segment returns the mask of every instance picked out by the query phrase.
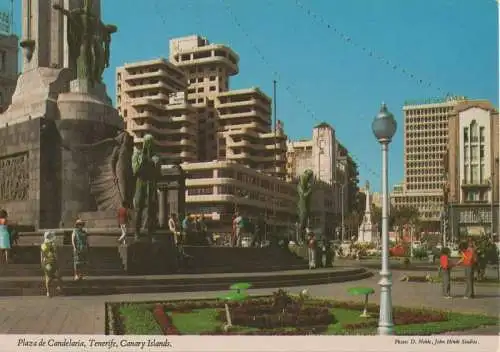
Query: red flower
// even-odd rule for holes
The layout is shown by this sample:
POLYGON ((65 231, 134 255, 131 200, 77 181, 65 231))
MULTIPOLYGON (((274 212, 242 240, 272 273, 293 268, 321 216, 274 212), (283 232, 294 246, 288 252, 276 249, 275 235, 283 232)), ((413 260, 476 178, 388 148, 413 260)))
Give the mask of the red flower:
POLYGON ((156 304, 153 310, 153 314, 164 335, 180 335, 180 333, 173 323, 172 320, 169 315, 165 313, 164 305, 160 304, 156 304))

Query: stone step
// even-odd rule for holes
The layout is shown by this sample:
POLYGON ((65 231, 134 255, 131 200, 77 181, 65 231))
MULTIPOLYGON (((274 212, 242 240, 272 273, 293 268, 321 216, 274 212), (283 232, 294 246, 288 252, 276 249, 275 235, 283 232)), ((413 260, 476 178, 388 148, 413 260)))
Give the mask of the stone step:
MULTIPOLYGON (((116 294, 149 293, 184 292, 227 290, 230 285, 236 282, 250 282, 253 288, 304 286, 359 280, 369 277, 373 274, 363 269, 337 269, 326 269, 294 271, 285 271, 273 274, 263 273, 267 275, 246 274, 220 275, 192 275, 192 277, 179 275, 173 275, 156 279, 152 277, 90 278, 76 283, 69 278, 63 282, 64 295, 107 295, 116 294)), ((22 295, 27 296, 44 294, 42 278, 24 278, 13 280, 0 279, 0 296, 15 296, 22 295)))

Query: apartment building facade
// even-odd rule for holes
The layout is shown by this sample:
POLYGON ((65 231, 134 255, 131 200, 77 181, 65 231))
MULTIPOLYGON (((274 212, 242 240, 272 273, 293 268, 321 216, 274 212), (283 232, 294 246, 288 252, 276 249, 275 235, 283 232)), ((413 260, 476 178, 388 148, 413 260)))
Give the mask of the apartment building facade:
POLYGON ((262 217, 266 218, 271 231, 277 231, 283 234, 291 230, 291 225, 296 223, 297 203, 297 195, 295 186, 291 184, 233 161, 211 161, 209 162, 190 163, 182 165, 186 175, 186 211, 191 214, 204 216, 211 231, 218 233, 230 233, 233 214, 237 211, 244 214, 252 220, 262 217))
POLYGON ((187 88, 186 74, 174 65, 164 59, 156 59, 137 63, 126 64, 116 70, 116 98, 117 108, 124 120, 126 128, 133 136, 136 144, 141 144, 145 134, 151 134, 157 146, 157 151, 163 163, 181 162, 194 162, 198 160, 197 146, 198 130, 195 107, 186 102, 185 95, 187 88))
MULTIPOLYGON (((239 72, 239 57, 231 48, 220 44, 212 44, 205 38, 197 36, 170 39, 169 59, 158 59, 126 64, 116 70, 116 95, 117 107, 126 122, 126 128, 134 137, 136 143, 140 145, 145 134, 152 134, 162 163, 181 163, 184 169, 203 167, 212 162, 226 162, 257 172, 264 177, 275 177, 280 187, 286 187, 286 138, 282 123, 272 126, 271 98, 257 88, 230 90, 230 78, 239 72)), ((189 191, 189 181, 186 201, 191 212, 202 213, 209 206, 192 200, 194 190, 189 191), (195 208, 196 204, 201 205, 198 212, 195 208)), ((272 221, 279 224, 279 213, 272 221)), ((212 174, 207 180, 217 183, 212 174)), ((213 201, 214 207, 219 201, 214 197, 213 201)), ((207 194, 204 201, 211 202, 207 194)), ((279 192, 270 192, 278 197, 279 192)))
POLYGON ((0 113, 4 112, 10 104, 16 87, 18 75, 18 37, 14 35, 0 34, 0 113))
POLYGON ((444 159, 447 152, 449 140, 449 119, 453 115, 455 106, 466 100, 466 97, 449 97, 442 99, 437 99, 430 101, 420 101, 406 102, 403 108, 404 122, 404 181, 401 188, 393 191, 391 195, 391 203, 396 207, 409 206, 418 209, 422 221, 434 223, 437 228, 443 211, 444 197, 444 185, 446 184, 444 159))
POLYGON ((489 101, 467 101, 457 105, 449 121, 449 141, 447 163, 447 185, 446 189, 449 207, 448 211, 450 238, 462 238, 468 235, 476 235, 498 233, 499 185, 498 181, 499 163, 499 146, 500 142, 498 129, 499 121, 498 112, 489 101))

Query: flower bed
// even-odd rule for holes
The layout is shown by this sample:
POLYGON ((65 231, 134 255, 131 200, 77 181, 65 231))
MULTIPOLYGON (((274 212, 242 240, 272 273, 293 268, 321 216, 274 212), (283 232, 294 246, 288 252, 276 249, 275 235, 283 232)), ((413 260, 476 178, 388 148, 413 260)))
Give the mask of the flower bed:
MULTIPOLYGON (((223 331, 226 320, 223 302, 215 300, 177 301, 150 303, 111 303, 107 310, 112 317, 108 317, 110 327, 109 333, 118 335, 129 334, 156 335, 160 334, 169 335, 307 335, 315 334, 348 335, 358 334, 367 335, 375 333, 377 325, 378 306, 374 304, 367 305, 372 318, 361 318, 360 314, 365 306, 361 303, 336 301, 320 299, 303 299, 287 295, 282 292, 269 297, 251 298, 246 301, 238 303, 229 303, 233 327, 230 331, 223 331)), ((498 324, 497 318, 480 315, 469 315, 426 309, 413 309, 395 306, 393 313, 396 335, 428 335, 444 332, 476 328, 481 326, 498 324)))

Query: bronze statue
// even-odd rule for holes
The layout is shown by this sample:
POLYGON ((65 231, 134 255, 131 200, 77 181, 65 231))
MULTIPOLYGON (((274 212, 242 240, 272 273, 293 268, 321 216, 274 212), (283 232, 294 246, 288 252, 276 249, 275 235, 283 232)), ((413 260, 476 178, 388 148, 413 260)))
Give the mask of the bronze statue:
POLYGON ((113 25, 104 25, 98 17, 92 14, 92 0, 84 0, 84 4, 82 8, 75 9, 70 11, 57 4, 52 7, 67 17, 68 28, 67 39, 69 50, 69 59, 71 67, 76 67, 77 79, 87 79, 92 83, 101 83, 104 70, 109 64, 111 34, 117 32, 117 27, 113 25))
POLYGON ((136 182, 134 200, 135 216, 135 237, 138 241, 142 236, 141 230, 145 230, 149 239, 154 233, 158 224, 158 193, 157 182, 161 174, 159 159, 154 153, 153 137, 148 134, 144 136, 144 142, 141 150, 135 148, 132 162, 134 175, 136 182))

